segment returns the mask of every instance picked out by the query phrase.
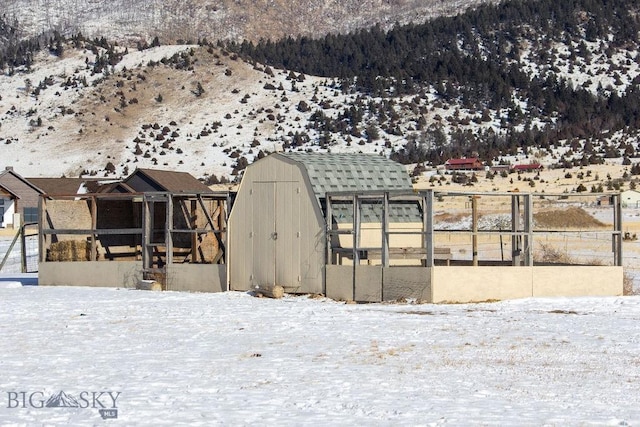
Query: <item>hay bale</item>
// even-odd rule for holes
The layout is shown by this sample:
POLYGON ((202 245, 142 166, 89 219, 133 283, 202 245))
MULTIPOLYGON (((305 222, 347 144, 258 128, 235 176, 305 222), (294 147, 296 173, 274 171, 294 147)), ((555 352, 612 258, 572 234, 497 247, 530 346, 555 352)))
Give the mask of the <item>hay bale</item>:
POLYGON ((48 252, 48 261, 70 262, 71 261, 85 261, 89 260, 89 249, 86 241, 82 240, 65 240, 58 242, 52 243, 48 252))

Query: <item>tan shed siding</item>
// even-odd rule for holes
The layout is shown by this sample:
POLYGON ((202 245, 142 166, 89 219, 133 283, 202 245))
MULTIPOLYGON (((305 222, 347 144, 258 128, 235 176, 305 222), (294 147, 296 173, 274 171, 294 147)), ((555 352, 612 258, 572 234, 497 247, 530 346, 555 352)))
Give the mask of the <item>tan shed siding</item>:
POLYGON ((276 261, 277 266, 276 271, 276 284, 280 284, 291 291, 298 291, 301 286, 300 259, 301 236, 300 221, 300 187, 302 183, 300 179, 296 181, 277 182, 276 187, 276 203, 275 203, 277 223, 275 228, 277 235, 277 240, 275 241, 277 258, 276 261))
POLYGON ((252 248, 250 244, 251 223, 253 214, 253 210, 249 193, 251 186, 249 181, 252 173, 251 168, 248 168, 245 173, 244 178, 241 184, 229 217, 228 226, 229 239, 228 246, 228 272, 229 290, 244 291, 249 290, 250 284, 250 275, 253 268, 253 257, 252 248))
POLYGON ((259 161, 248 167, 243 178, 229 221, 230 242, 229 247, 229 281, 231 290, 247 290, 257 283, 255 279, 269 269, 268 262, 275 262, 276 275, 289 292, 323 292, 324 241, 323 220, 310 185, 301 168, 296 162, 276 156, 270 156, 259 161), (272 260, 274 254, 264 253, 254 253, 254 237, 268 238, 255 235, 267 229, 272 218, 267 218, 263 205, 270 197, 274 197, 274 213, 277 219, 278 226, 277 252, 281 253, 280 260, 272 260), (274 191, 273 196, 255 193, 260 190, 265 191, 274 191))

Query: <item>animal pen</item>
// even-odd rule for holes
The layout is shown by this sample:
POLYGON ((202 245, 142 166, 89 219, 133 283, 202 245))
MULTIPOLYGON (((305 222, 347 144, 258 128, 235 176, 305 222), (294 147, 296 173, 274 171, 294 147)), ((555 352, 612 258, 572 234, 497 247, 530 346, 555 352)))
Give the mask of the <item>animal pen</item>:
POLYGON ((273 217, 261 223, 279 199, 283 208, 300 216, 302 189, 290 183, 283 186, 259 184, 252 189, 268 188, 271 192, 253 195, 258 206, 234 203, 237 195, 230 193, 186 194, 176 193, 96 194, 43 197, 40 204, 39 244, 39 280, 41 285, 72 285, 134 288, 142 279, 158 281, 165 290, 214 292, 230 290, 250 290, 256 285, 279 284, 292 293, 322 293, 333 299, 372 302, 412 299, 425 302, 468 302, 544 296, 621 295, 623 285, 620 195, 611 195, 611 204, 596 206, 597 194, 561 194, 487 193, 387 190, 325 192, 320 198, 310 197, 320 218, 309 217, 321 227, 311 232, 300 226, 302 218, 292 219, 291 213, 277 227, 273 217), (249 228, 234 227, 241 238, 256 239, 264 234, 264 240, 256 243, 257 254, 233 243, 230 218, 239 214, 253 222, 249 228), (297 257, 284 252, 279 261, 287 267, 276 283, 275 253, 269 251, 293 250, 299 253, 297 257), (309 234, 309 243, 287 244, 309 234), (234 281, 233 271, 249 284, 234 281), (296 262, 302 267, 289 267, 296 262), (307 245, 310 252, 300 250, 307 245))
POLYGON ((135 287, 141 279, 159 282, 165 290, 205 291, 210 292, 226 290, 226 219, 231 195, 227 193, 184 193, 148 192, 135 194, 96 194, 42 197, 40 204, 40 265, 39 280, 41 285, 72 285, 126 287, 135 287))
POLYGON ((623 286, 621 215, 619 194, 611 195, 611 205, 598 207, 596 195, 446 192, 427 191, 418 192, 387 191, 327 193, 325 216, 328 225, 327 236, 326 294, 335 299, 363 301, 390 301, 409 298, 431 302, 458 302, 496 300, 526 297, 595 295, 621 295, 623 286), (397 204, 414 204, 420 211, 421 221, 400 229, 390 229, 389 214, 397 204), (362 217, 365 210, 376 210, 378 221, 364 223, 362 217), (336 220, 336 209, 350 212, 346 221, 336 220), (586 212, 586 208, 593 210, 600 220, 586 212))

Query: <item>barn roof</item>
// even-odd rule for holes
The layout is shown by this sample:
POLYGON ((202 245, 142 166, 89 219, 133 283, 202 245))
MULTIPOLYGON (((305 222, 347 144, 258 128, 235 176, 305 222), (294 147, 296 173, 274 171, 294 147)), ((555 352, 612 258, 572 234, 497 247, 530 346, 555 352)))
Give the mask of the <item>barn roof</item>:
POLYGON ((525 171, 542 169, 543 168, 541 164, 537 163, 532 163, 530 164, 518 164, 514 166, 513 167, 514 170, 519 171, 525 171))
POLYGON ((447 160, 445 164, 448 165, 472 165, 480 161, 478 160, 480 159, 473 157, 475 158, 454 158, 447 160))
MULTIPOLYGON (((327 192, 383 190, 398 190, 413 191, 411 180, 404 166, 379 155, 365 154, 321 153, 306 153, 294 152, 292 153, 277 153, 287 158, 302 164, 307 173, 314 192, 318 200, 321 204, 327 192)), ((389 215, 392 222, 421 222, 421 215, 417 204, 403 204, 391 203, 389 215)), ((361 213, 363 222, 380 222, 382 217, 382 206, 373 204, 363 204, 361 213)), ((335 219, 339 222, 352 222, 352 208, 350 204, 334 204, 333 209, 335 219)))
POLYGON ((175 171, 137 168, 123 183, 138 191, 144 191, 144 189, 136 188, 133 182, 134 175, 140 177, 157 191, 164 191, 176 193, 211 193, 212 191, 205 185, 188 173, 175 171))
POLYGON ((315 193, 319 198, 323 198, 326 192, 380 190, 405 190, 412 191, 413 187, 409 176, 404 166, 398 163, 378 155, 360 154, 325 153, 278 153, 303 165, 307 172, 315 193))
POLYGON ((98 178, 68 178, 26 178, 31 182, 47 194, 50 195, 69 195, 85 193, 93 193, 98 192, 103 183, 104 179, 98 178))
POLYGON ((32 189, 37 193, 41 194, 44 192, 34 184, 14 171, 13 167, 7 166, 4 170, 0 171, 0 180, 6 175, 10 175, 32 189))

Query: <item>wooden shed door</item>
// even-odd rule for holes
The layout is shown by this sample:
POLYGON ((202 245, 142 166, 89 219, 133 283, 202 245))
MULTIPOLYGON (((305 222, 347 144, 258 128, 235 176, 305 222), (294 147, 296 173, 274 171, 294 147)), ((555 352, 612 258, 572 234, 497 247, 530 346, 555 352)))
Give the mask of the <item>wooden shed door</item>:
POLYGON ((299 228, 300 220, 300 190, 297 182, 254 182, 253 195, 253 271, 254 282, 258 284, 277 284, 287 287, 299 287, 300 275, 300 232, 299 228))

